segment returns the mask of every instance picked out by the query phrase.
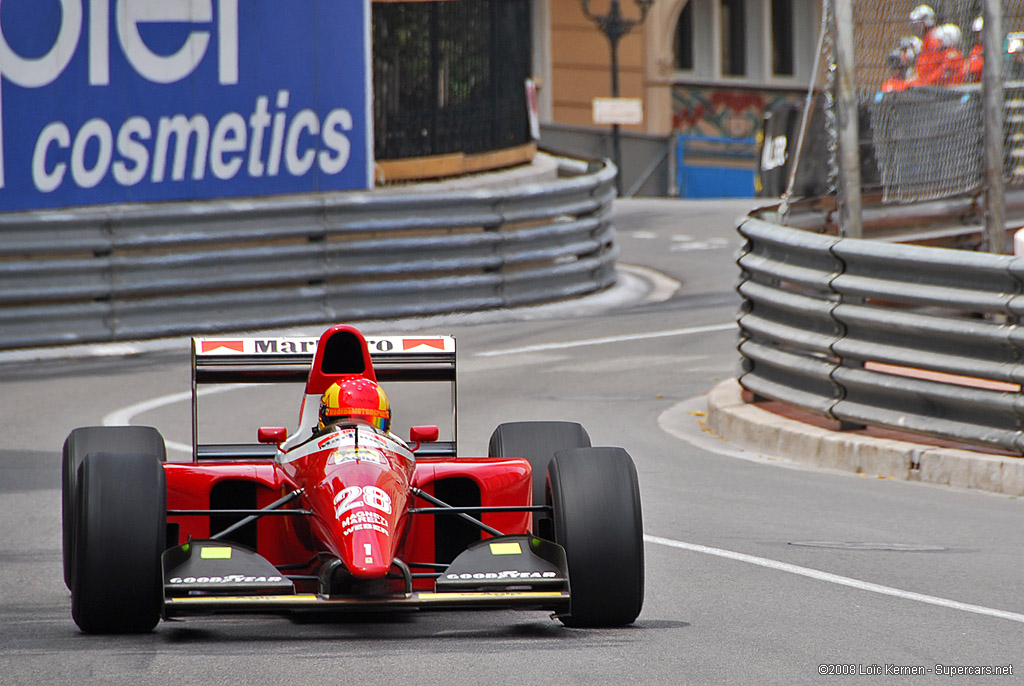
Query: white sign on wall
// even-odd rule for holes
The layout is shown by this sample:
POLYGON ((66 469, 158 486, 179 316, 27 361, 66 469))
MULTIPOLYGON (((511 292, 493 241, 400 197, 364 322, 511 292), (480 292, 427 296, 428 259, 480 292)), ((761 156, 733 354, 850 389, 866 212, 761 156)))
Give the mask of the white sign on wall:
POLYGON ((634 125, 643 123, 643 107, 641 98, 593 98, 593 123, 600 125, 620 124, 625 125, 634 125))

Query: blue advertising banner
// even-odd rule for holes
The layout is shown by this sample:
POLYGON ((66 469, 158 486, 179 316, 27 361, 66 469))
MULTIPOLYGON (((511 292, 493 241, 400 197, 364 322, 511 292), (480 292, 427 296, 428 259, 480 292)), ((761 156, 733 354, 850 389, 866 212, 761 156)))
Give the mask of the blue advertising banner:
POLYGON ((0 211, 110 203, 260 195, 280 193, 369 188, 372 184, 372 121, 370 113, 370 0, 4 0, 0 6, 0 211))

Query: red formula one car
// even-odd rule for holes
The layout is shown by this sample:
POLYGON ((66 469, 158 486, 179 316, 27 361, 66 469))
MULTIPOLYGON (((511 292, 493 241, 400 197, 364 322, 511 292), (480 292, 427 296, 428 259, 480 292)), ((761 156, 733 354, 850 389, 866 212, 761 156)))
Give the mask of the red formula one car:
POLYGON ((622 448, 592 447, 584 427, 572 422, 520 422, 501 424, 491 435, 488 458, 457 457, 455 434, 455 340, 448 336, 366 338, 355 328, 338 324, 318 338, 194 339, 192 361, 193 433, 191 462, 167 462, 164 440, 156 429, 138 426, 78 428, 68 436, 63 449, 63 540, 65 580, 72 593, 72 615, 80 629, 90 633, 146 632, 163 619, 214 613, 286 613, 415 609, 504 608, 548 611, 570 626, 618 626, 632 623, 642 609, 644 578, 641 508, 636 470, 630 457, 622 448), (440 441, 438 426, 412 426, 408 443, 381 428, 363 423, 320 425, 321 396, 333 385, 354 378, 375 382, 438 381, 451 383, 452 439, 440 441), (199 444, 198 388, 199 384, 305 382, 298 428, 290 435, 281 427, 253 427, 258 444, 199 444))

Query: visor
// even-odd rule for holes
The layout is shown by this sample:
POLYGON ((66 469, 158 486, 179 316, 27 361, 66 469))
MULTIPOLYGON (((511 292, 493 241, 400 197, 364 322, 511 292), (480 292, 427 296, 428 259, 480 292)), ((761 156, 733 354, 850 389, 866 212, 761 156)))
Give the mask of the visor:
POLYGON ((387 411, 363 408, 331 408, 321 412, 320 420, 323 426, 349 418, 358 420, 385 432, 389 431, 390 419, 387 411))

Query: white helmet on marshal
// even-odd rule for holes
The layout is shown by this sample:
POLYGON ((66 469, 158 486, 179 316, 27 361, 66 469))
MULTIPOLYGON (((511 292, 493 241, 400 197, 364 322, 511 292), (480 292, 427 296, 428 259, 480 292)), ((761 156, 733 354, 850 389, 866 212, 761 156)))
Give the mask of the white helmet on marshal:
POLYGON ((934 26, 936 22, 936 17, 934 9, 930 5, 924 4, 920 4, 913 8, 910 13, 909 17, 911 24, 920 24, 927 28, 934 26))
POLYGON ((960 45, 962 37, 962 31, 957 25, 950 23, 939 25, 936 30, 942 47, 947 48, 952 48, 960 45))

